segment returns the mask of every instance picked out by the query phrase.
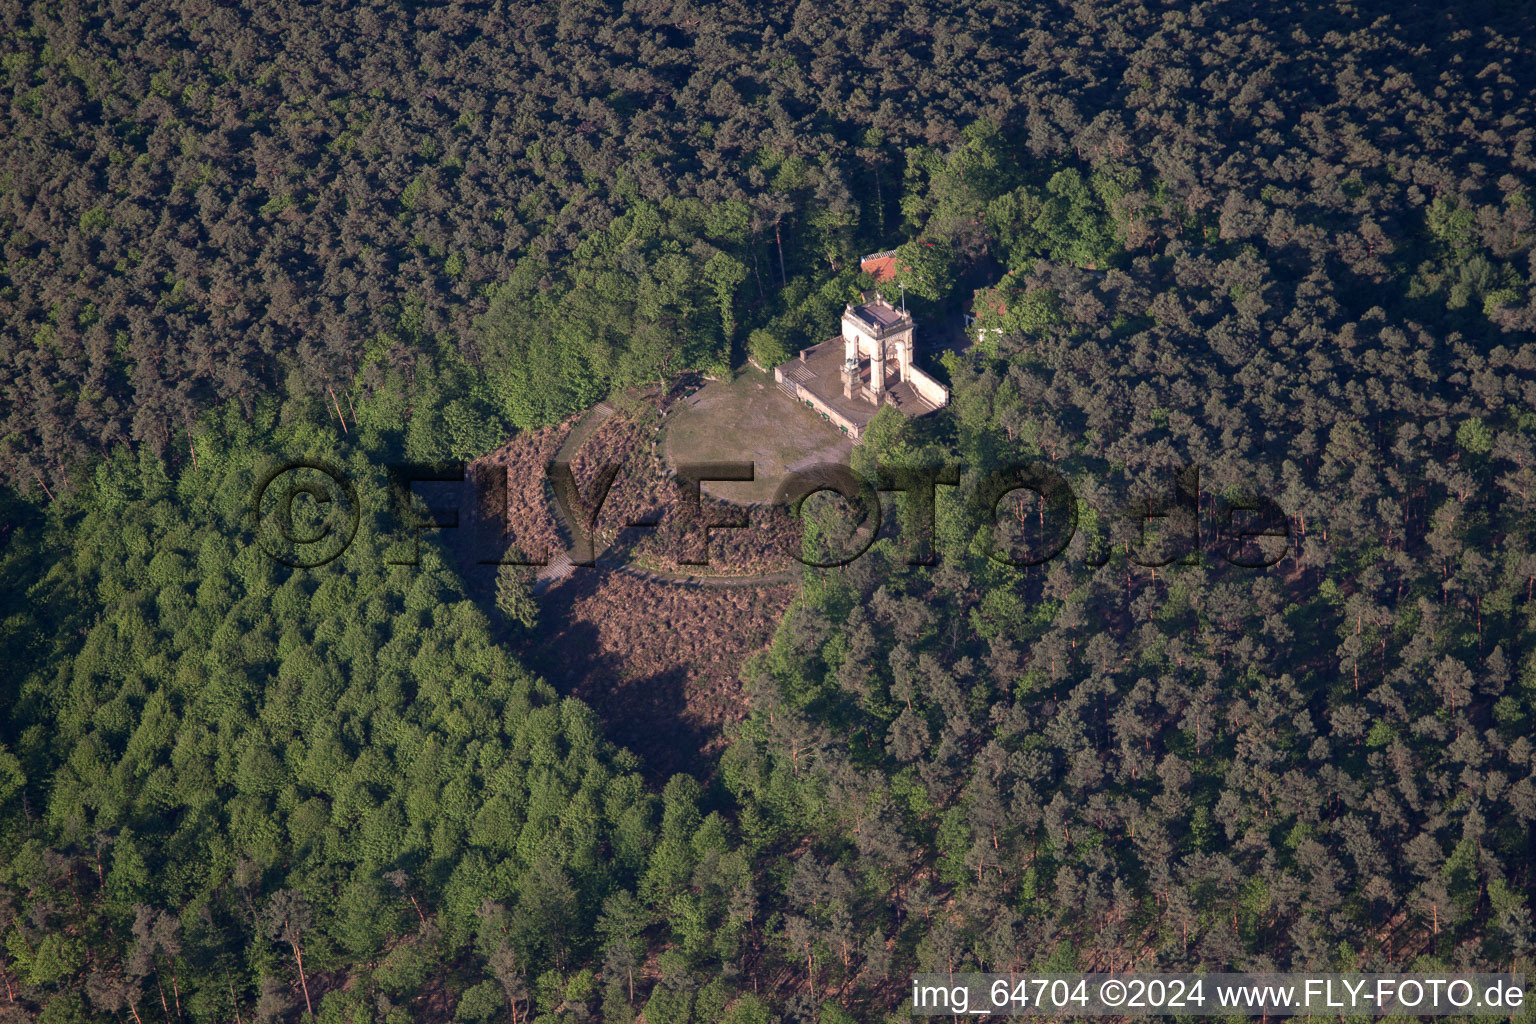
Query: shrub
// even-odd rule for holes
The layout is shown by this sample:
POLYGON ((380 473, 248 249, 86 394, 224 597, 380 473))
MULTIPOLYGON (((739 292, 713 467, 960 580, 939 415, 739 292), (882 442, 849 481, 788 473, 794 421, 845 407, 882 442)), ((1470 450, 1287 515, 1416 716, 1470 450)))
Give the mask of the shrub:
POLYGON ((752 358, 765 369, 769 369, 788 360, 792 354, 786 344, 775 334, 765 329, 757 329, 751 332, 748 342, 748 351, 752 358))

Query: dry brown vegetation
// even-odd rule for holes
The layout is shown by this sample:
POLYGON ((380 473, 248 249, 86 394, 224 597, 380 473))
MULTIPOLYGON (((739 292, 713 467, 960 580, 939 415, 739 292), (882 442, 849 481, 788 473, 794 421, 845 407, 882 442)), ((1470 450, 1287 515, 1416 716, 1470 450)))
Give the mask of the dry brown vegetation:
MULTIPOLYGON (((706 564, 687 561, 702 556, 689 527, 691 513, 684 502, 677 475, 663 455, 656 438, 663 419, 657 417, 655 405, 645 405, 635 411, 617 414, 600 428, 573 459, 573 473, 585 493, 605 465, 621 465, 598 518, 596 532, 613 561, 664 574, 717 577, 745 577, 782 574, 795 565, 788 553, 797 542, 798 529, 783 510, 767 504, 737 505, 702 494, 697 514, 702 522, 711 524, 742 523, 738 526, 710 529, 706 564)), ((662 412, 671 413, 677 393, 673 393, 662 412)))
MULTIPOLYGON (((723 744, 723 727, 745 713, 738 676, 744 657, 765 646, 795 589, 785 576, 754 582, 742 577, 783 571, 795 563, 782 553, 791 521, 768 506, 750 507, 750 528, 712 530, 708 565, 682 563, 675 526, 684 513, 675 474, 663 463, 656 443, 658 402, 653 396, 624 403, 570 453, 560 449, 581 428, 579 416, 552 428, 522 433, 474 464, 477 471, 504 467, 507 472, 506 545, 534 558, 564 550, 566 534, 547 481, 547 466, 559 454, 569 457, 578 489, 588 496, 605 465, 621 466, 598 518, 598 567, 582 567, 539 597, 539 629, 520 654, 557 687, 590 703, 605 718, 614 739, 642 756, 647 771, 663 776, 680 769, 707 770, 707 756, 723 744), (637 521, 659 521, 657 529, 627 527, 637 521)), ((733 507, 704 495, 704 516, 725 520, 733 507)), ((686 382, 659 404, 664 413, 686 389, 686 382)), ((502 509, 491 507, 481 513, 500 518, 502 509)))
POLYGON ((564 546, 546 483, 547 467, 580 417, 573 417, 557 425, 517 434, 512 440, 472 464, 470 477, 485 478, 480 474, 501 469, 506 470, 506 503, 504 508, 482 508, 482 512, 503 520, 505 524, 505 546, 533 560, 555 556, 564 546))
POLYGON ((748 654, 765 646, 795 590, 792 584, 713 586, 647 579, 622 571, 594 568, 580 570, 565 584, 546 593, 541 609, 543 639, 528 660, 563 692, 573 694, 593 706, 604 720, 611 738, 641 755, 646 772, 663 778, 677 770, 705 770, 723 742, 723 727, 743 717, 746 709, 737 673, 748 654))

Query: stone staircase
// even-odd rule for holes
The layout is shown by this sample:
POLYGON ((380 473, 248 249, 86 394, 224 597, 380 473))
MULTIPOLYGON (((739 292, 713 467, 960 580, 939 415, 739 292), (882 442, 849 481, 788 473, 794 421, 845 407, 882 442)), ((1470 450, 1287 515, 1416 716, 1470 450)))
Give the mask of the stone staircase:
POLYGON ((573 574, 575 566, 572 562, 568 551, 562 551, 539 571, 535 578, 532 591, 536 594, 541 594, 567 579, 573 574))
POLYGON ((776 375, 778 388, 789 397, 798 401, 800 400, 799 385, 807 384, 811 380, 815 379, 816 374, 802 364, 792 363, 780 371, 782 376, 776 375))

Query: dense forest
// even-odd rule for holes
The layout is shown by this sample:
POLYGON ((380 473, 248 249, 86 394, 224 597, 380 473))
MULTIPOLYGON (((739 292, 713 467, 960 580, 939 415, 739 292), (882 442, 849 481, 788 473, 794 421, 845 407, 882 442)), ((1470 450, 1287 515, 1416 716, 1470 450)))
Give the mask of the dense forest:
POLYGON ((6 144, 0 152, 0 546, 0 1021, 455 1021, 791 1024, 901 1019, 905 978, 915 969, 1530 969, 1536 757, 1536 254, 1532 23, 1527 5, 1117 0, 833 7, 674 3, 217 5, 43 0, 0 10, 6 144), (893 495, 887 533, 842 569, 807 569, 771 644, 740 666, 742 718, 703 770, 669 776, 613 741, 593 709, 530 670, 540 603, 513 571, 489 597, 432 533, 419 565, 399 565, 387 463, 476 457, 610 397, 697 371, 723 377, 823 340, 861 286, 860 254, 896 247, 919 320, 937 326, 975 298, 974 344, 929 363, 953 388, 950 409, 920 421, 882 410, 852 458, 855 472, 958 466, 933 508, 893 495), (357 538, 337 560, 308 570, 275 563, 253 524, 252 490, 277 459, 334 462, 356 483, 357 538), (1262 504, 1272 537, 1234 540, 1234 516, 1262 504), (1022 465, 1041 493, 989 490, 988 477, 1022 465), (935 565, 909 565, 919 539, 941 553, 935 565))

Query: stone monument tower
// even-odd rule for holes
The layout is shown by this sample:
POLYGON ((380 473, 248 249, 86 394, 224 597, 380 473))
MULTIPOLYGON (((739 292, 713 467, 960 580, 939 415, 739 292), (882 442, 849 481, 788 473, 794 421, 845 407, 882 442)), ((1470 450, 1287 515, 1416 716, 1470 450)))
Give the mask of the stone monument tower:
POLYGON ((890 386, 907 382, 911 373, 915 327, 914 321, 904 308, 894 307, 876 292, 861 305, 847 305, 842 320, 842 335, 844 343, 843 381, 845 397, 852 399, 859 391, 867 389, 871 401, 878 406, 883 402, 890 386))

